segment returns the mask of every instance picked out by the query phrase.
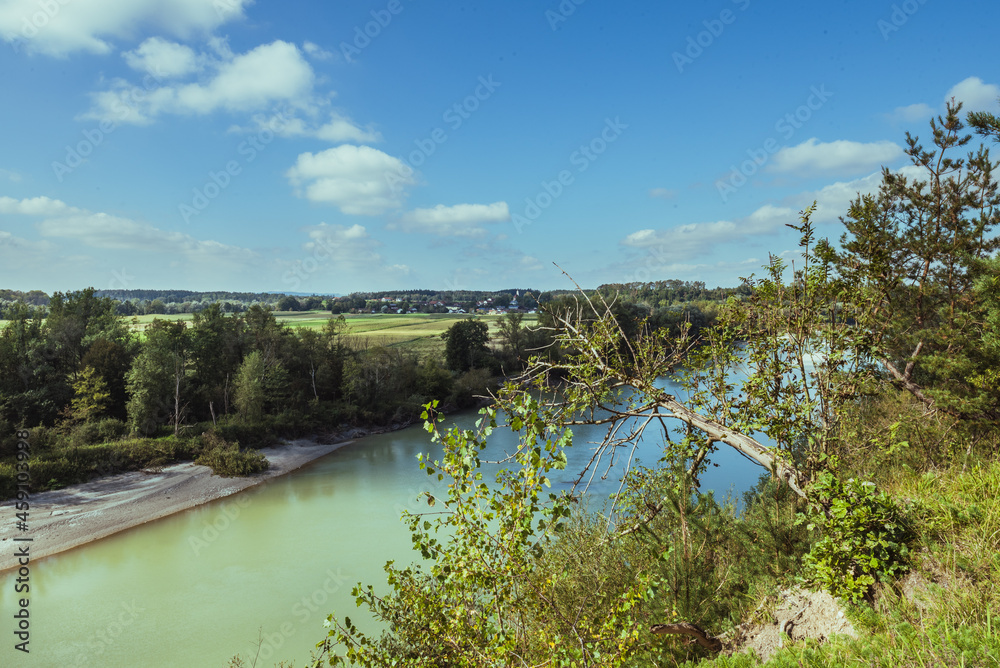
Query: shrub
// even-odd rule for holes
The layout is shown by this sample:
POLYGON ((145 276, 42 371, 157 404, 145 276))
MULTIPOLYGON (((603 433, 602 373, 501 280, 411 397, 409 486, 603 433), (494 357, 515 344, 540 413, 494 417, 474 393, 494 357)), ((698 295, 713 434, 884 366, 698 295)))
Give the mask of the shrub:
POLYGON ((460 408, 466 408, 476 405, 481 397, 487 395, 491 387, 491 376, 489 371, 480 368, 469 370, 458 377, 454 383, 451 402, 460 408))
MULTIPOLYGON (((276 436, 272 433, 268 424, 264 423, 248 424, 228 421, 220 424, 208 433, 214 433, 224 440, 242 443, 247 447, 254 448, 260 448, 275 444, 277 440, 276 436)), ((204 442, 204 434, 201 441, 204 442)))
POLYGON ((210 431, 202 435, 203 450, 194 463, 208 466, 212 469, 214 474, 223 477, 246 477, 265 471, 269 468, 269 463, 265 456, 258 452, 240 450, 238 443, 225 441, 216 431, 210 431))
POLYGON ((124 422, 113 418, 108 418, 95 422, 89 422, 78 425, 71 433, 68 438, 68 444, 72 446, 83 446, 110 442, 119 440, 125 436, 128 430, 124 422))
POLYGON ((907 543, 913 538, 913 533, 902 511, 887 493, 877 491, 874 484, 853 478, 843 481, 827 470, 823 470, 811 487, 811 501, 807 514, 798 516, 797 523, 808 522, 807 529, 820 528, 825 536, 817 541, 804 559, 805 581, 820 586, 831 594, 854 602, 870 597, 874 584, 905 570, 908 553, 907 543))

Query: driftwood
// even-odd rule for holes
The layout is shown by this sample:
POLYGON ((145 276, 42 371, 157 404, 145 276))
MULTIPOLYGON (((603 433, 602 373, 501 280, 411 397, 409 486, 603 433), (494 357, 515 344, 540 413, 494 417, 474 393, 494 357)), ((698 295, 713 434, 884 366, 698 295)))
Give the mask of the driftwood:
POLYGON ((668 624, 656 624, 651 626, 650 630, 653 634, 662 635, 674 634, 691 636, 695 642, 709 650, 715 652, 721 652, 724 648, 723 642, 719 638, 712 636, 695 624, 687 622, 680 622, 668 624))

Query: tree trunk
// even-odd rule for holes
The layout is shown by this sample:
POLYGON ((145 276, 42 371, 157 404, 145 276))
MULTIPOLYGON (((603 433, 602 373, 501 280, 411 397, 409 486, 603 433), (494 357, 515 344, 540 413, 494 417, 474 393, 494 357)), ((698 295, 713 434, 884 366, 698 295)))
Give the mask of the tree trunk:
POLYGON ((721 652, 724 648, 723 642, 720 639, 710 635, 698 626, 688 622, 680 622, 668 624, 655 624, 649 629, 653 634, 664 635, 671 634, 691 636, 698 644, 714 652, 721 652))

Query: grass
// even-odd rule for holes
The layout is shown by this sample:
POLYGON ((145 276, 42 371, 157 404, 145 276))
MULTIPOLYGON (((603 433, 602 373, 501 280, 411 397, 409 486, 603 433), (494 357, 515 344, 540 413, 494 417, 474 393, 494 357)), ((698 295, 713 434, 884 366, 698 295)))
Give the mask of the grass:
POLYGON ((813 642, 797 643, 781 650, 766 663, 746 654, 700 661, 697 668, 745 668, 761 665, 773 668, 830 668, 848 666, 887 668, 929 668, 933 666, 1000 666, 1000 493, 1000 462, 992 458, 972 467, 958 463, 946 468, 921 474, 905 466, 896 468, 884 487, 895 497, 908 503, 910 513, 921 533, 914 547, 911 572, 894 583, 881 585, 872 604, 853 607, 850 612, 861 637, 857 639, 839 638, 822 645, 813 642))
MULTIPOLYGON (((484 321, 488 324, 491 336, 496 338, 498 331, 497 322, 501 316, 492 315, 445 314, 362 314, 358 315, 345 315, 347 326, 346 333, 358 347, 373 346, 399 347, 422 356, 443 351, 445 342, 439 336, 458 321, 471 317, 484 321)), ((287 326, 294 328, 322 329, 333 315, 325 311, 307 311, 303 312, 275 312, 276 319, 287 326)), ((131 319, 133 330, 141 332, 156 319, 175 321, 192 321, 193 314, 176 314, 172 315, 141 315, 131 319)), ((523 326, 534 326, 537 322, 537 315, 524 315, 523 326)))

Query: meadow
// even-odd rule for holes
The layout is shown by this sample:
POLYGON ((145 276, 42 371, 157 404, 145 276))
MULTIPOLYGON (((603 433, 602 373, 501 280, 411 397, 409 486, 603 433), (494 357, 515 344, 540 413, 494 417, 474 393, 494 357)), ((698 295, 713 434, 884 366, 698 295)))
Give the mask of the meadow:
MULTIPOLYGON (((487 322, 492 338, 496 339, 498 328, 497 322, 502 316, 494 315, 445 314, 346 314, 347 332, 353 345, 358 347, 379 346, 402 348, 422 356, 445 349, 440 335, 456 322, 470 317, 487 322)), ((316 329, 322 328, 333 315, 325 311, 274 311, 276 319, 289 327, 316 329)), ((147 315, 135 316, 129 319, 133 330, 141 332, 154 320, 191 321, 194 314, 184 313, 169 315, 147 315)), ((523 326, 534 326, 537 322, 537 314, 524 314, 523 326)), ((8 322, 0 319, 1 330, 8 322)))

